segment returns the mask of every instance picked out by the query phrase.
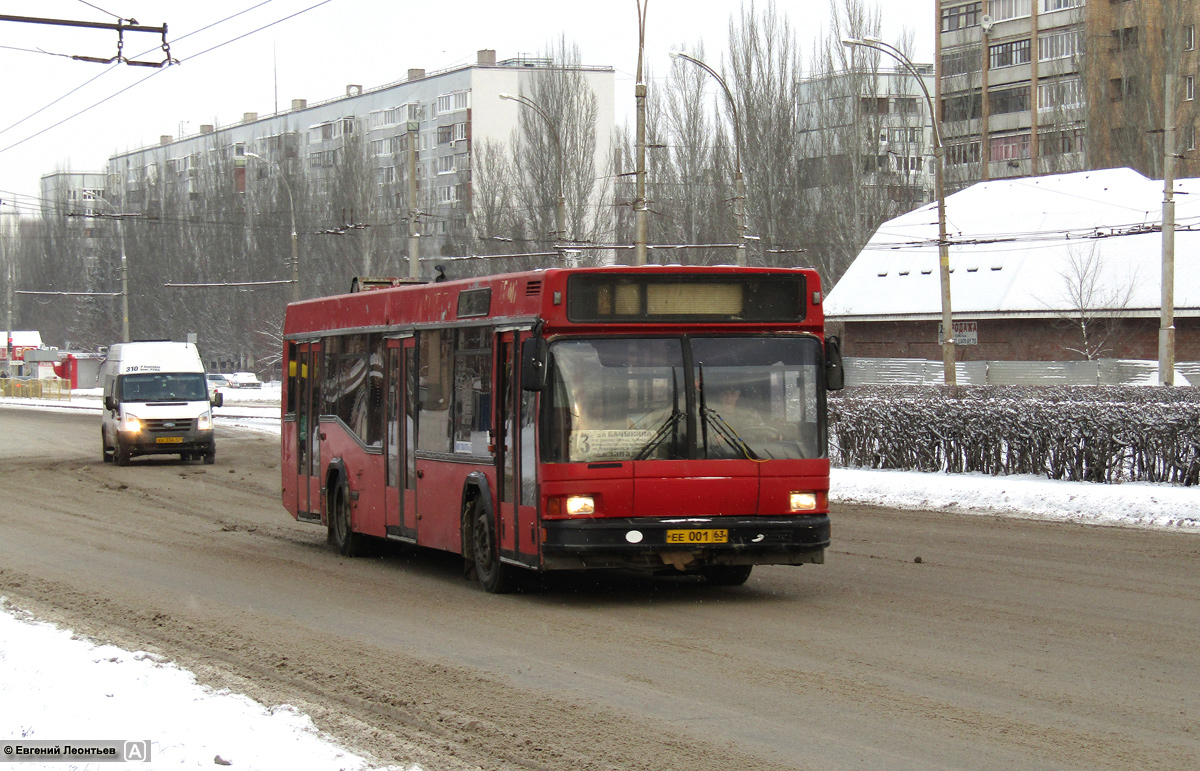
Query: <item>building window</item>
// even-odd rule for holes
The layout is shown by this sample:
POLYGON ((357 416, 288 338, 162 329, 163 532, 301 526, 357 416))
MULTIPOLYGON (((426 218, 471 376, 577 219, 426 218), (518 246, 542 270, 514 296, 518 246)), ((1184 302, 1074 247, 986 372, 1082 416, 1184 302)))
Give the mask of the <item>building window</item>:
POLYGON ((1031 48, 1029 39, 1024 39, 989 46, 989 62, 992 69, 1014 66, 1029 63, 1031 48))
POLYGON ((1194 25, 1186 25, 1183 29, 1183 49, 1187 51, 1191 51, 1195 49, 1195 29, 1194 25))
POLYGON ((1040 143, 1039 152, 1042 156, 1056 156, 1083 152, 1083 129, 1071 129, 1073 130, 1049 131, 1039 132, 1039 139, 1040 143))
POLYGON ((918 110, 917 97, 897 97, 895 100, 895 112, 901 114, 915 114, 918 110))
POLYGON ((1194 76, 1189 75, 1185 77, 1185 98, 1187 101, 1191 101, 1195 99, 1195 83, 1194 76))
POLYGON ((950 122, 977 119, 981 117, 981 97, 979 91, 973 93, 947 97, 942 100, 942 122, 950 122))
POLYGON ((1031 12, 1031 0, 990 0, 988 4, 988 12, 995 21, 999 21, 1030 16, 1031 12))
POLYGON ((454 94, 454 110, 464 110, 468 108, 468 92, 464 91, 454 94))
POLYGON ((437 130, 437 140, 439 144, 447 143, 452 141, 452 127, 448 125, 444 126, 439 126, 437 130))
POLYGON ((1041 10, 1045 13, 1077 7, 1081 7, 1085 4, 1085 0, 1042 0, 1042 5, 1041 10))
POLYGON ((1124 78, 1114 78, 1109 81, 1109 92, 1110 98, 1114 101, 1122 101, 1137 95, 1138 91, 1136 79, 1133 76, 1124 78))
POLYGON ((453 132, 452 141, 462 141, 466 140, 466 122, 453 124, 453 132))
POLYGON ((878 98, 872 97, 862 97, 860 100, 860 110, 861 114, 888 114, 889 110, 889 101, 887 97, 882 97, 878 98))
POLYGON ((997 162, 1026 159, 1030 158, 1030 133, 991 137, 990 142, 990 161, 997 162))
POLYGON ((1194 125, 1186 127, 1183 131, 1184 149, 1188 151, 1192 151, 1196 150, 1196 129, 1194 125))
POLYGON ((1117 30, 1111 30, 1112 46, 1111 50, 1115 52, 1137 50, 1139 43, 1139 27, 1130 27, 1117 30))
POLYGON ((1048 61, 1074 57, 1079 51, 1079 35, 1077 30, 1053 33, 1039 36, 1039 61, 1048 61))
POLYGON ((1054 81, 1040 82, 1038 88, 1038 111, 1042 113, 1081 107, 1083 103, 1083 91, 1081 82, 1077 77, 1054 81))
POLYGON ((1030 90, 1029 85, 1018 87, 989 91, 989 110, 991 114, 1001 114, 1023 112, 1029 111, 1029 102, 1030 90))
POLYGON ((941 22, 941 32, 948 32, 978 26, 980 17, 982 13, 982 2, 974 2, 942 9, 941 22))
POLYGON ((454 156, 450 155, 437 157, 437 168, 438 174, 455 173, 454 156))
POLYGON ((946 78, 979 72, 981 58, 978 48, 972 48, 967 50, 960 50, 943 54, 941 59, 942 67, 941 77, 946 78))
POLYGON ((912 144, 918 144, 921 140, 921 129, 917 127, 893 127, 888 130, 888 141, 892 143, 899 144, 907 143, 912 144))
POLYGON ((965 143, 947 145, 945 149, 945 155, 946 163, 950 165, 963 165, 971 163, 978 163, 980 159, 980 145, 979 140, 965 143))

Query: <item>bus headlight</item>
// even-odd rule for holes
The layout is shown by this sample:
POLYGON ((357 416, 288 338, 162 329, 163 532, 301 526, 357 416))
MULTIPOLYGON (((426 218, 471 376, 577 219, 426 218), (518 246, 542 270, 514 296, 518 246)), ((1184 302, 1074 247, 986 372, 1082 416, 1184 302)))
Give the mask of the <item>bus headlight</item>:
POLYGON ((593 496, 577 496, 567 496, 565 505, 567 515, 572 516, 590 515, 595 513, 595 508, 593 496))
POLYGON ((813 511, 817 508, 817 495, 812 492, 802 492, 792 491, 789 496, 790 500, 789 510, 792 512, 813 511))
POLYGON ((120 430, 129 433, 138 433, 141 431, 142 427, 140 420, 135 417, 130 416, 126 416, 120 425, 120 430))
POLYGON ((197 429, 201 431, 212 430, 213 426, 211 413, 206 411, 198 418, 197 425, 197 429))

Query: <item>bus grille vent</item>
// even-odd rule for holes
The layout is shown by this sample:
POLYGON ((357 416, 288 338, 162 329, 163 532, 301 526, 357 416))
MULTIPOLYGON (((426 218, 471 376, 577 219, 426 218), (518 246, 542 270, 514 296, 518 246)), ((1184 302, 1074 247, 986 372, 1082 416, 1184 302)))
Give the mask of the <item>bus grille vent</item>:
POLYGON ((542 280, 527 281, 526 290, 526 296, 536 296, 540 294, 542 286, 542 280))

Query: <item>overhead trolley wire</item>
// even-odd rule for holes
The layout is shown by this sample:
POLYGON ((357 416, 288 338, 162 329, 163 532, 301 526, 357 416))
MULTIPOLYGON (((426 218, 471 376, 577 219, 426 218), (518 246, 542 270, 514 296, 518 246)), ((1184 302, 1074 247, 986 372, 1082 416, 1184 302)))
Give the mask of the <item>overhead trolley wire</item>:
MULTIPOLYGON (((14 143, 0 149, 1 154, 13 149, 80 116, 141 84, 166 70, 158 69, 143 78, 75 113, 46 127, 41 130, 14 143)), ((183 61, 190 61, 211 52, 327 4, 333 0, 321 0, 315 4, 194 54, 183 61)), ((175 42, 210 28, 267 4, 273 0, 264 0, 258 4, 178 38, 175 42)), ((39 113, 105 74, 113 68, 103 72, 27 117, 0 132, 1 134, 39 113)))

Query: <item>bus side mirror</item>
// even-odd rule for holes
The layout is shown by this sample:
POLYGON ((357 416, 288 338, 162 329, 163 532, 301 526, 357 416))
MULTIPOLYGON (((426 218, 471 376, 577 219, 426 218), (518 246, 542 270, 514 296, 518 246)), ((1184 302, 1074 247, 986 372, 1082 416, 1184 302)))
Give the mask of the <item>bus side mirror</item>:
POLYGON ((106 396, 104 400, 104 404, 107 410, 112 411, 116 411, 116 405, 115 396, 111 395, 106 396))
POLYGON ((548 345, 545 339, 538 337, 529 337, 522 344, 521 382, 524 391, 542 391, 546 385, 547 369, 548 345))
POLYGON ((844 388, 845 382, 840 340, 837 336, 827 336, 825 342, 825 373, 827 390, 840 390, 844 388))
POLYGON ((223 394, 218 391, 215 395, 211 401, 212 406, 217 407, 223 407, 223 394))

